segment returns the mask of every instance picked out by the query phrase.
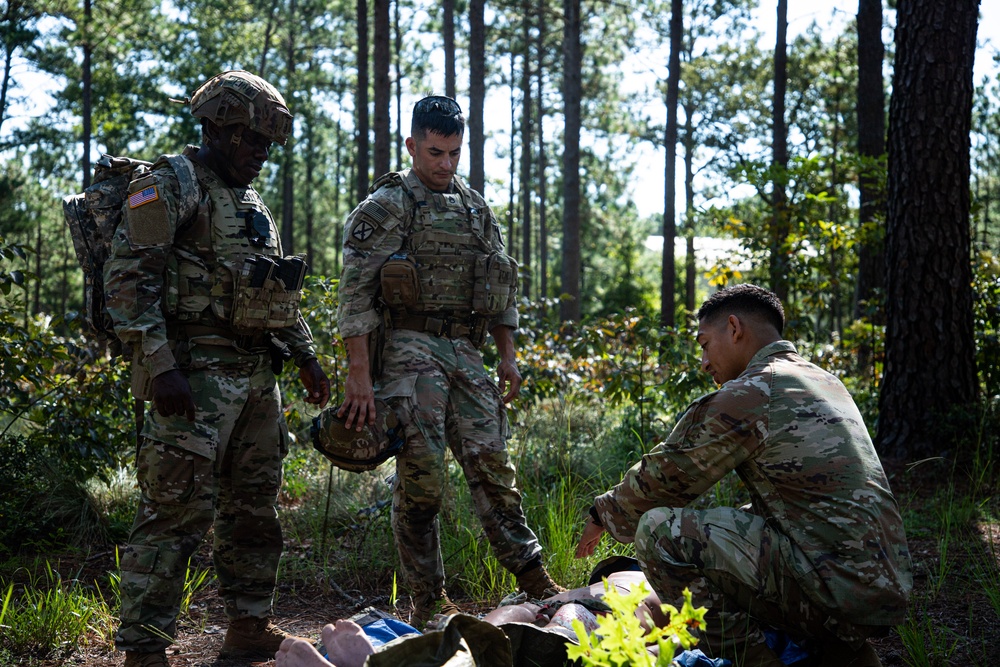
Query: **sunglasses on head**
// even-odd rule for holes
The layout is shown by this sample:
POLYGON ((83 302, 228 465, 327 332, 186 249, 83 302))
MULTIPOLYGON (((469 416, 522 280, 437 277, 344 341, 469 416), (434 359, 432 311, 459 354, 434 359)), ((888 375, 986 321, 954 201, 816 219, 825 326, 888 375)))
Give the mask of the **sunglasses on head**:
POLYGON ((443 96, 429 96, 418 101, 414 107, 414 113, 437 113, 446 116, 456 116, 462 113, 461 109, 457 102, 451 98, 443 96))

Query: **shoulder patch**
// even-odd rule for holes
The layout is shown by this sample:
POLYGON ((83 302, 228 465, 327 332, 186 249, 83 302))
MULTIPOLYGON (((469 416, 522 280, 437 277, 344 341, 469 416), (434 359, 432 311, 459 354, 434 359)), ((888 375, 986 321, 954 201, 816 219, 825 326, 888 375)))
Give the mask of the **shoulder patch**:
POLYGON ((370 218, 381 226, 390 214, 382 205, 377 202, 367 198, 361 205, 361 213, 370 218))
POLYGON ((130 183, 125 213, 130 244, 135 247, 166 245, 172 241, 172 233, 168 218, 168 213, 162 185, 152 173, 130 183))
POLYGON ((130 195, 128 199, 129 208, 134 209, 139 207, 159 200, 159 191, 158 186, 154 184, 130 195))

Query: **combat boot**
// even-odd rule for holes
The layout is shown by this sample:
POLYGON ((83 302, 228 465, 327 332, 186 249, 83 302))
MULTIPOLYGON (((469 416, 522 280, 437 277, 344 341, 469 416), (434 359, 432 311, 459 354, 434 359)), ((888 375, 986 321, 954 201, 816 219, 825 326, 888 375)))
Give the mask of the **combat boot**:
POLYGON ((413 597, 413 609, 411 616, 410 625, 420 630, 424 630, 427 625, 437 615, 448 617, 462 612, 448 597, 443 589, 436 592, 427 592, 418 594, 413 597))
POLYGON ((125 656, 124 667, 170 667, 164 651, 154 652, 148 652, 126 651, 125 656))
POLYGON ((556 584, 542 565, 538 566, 516 577, 519 588, 527 594, 529 598, 538 600, 550 597, 559 593, 567 591, 566 589, 556 584))
POLYGON ((258 618, 249 617, 230 621, 219 655, 220 658, 236 658, 254 660, 268 660, 273 659, 283 640, 292 636, 276 626, 267 618, 258 618))

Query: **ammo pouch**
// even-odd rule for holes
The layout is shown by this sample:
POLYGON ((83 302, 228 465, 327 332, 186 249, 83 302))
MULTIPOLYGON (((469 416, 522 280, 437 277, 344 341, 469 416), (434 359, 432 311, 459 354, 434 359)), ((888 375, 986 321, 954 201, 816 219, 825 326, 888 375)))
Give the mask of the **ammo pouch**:
POLYGON ((295 325, 298 319, 302 286, 307 267, 302 257, 296 256, 283 258, 255 255, 246 259, 237 276, 232 309, 231 324, 236 332, 248 332, 284 328, 295 325))
POLYGON ((475 265, 473 296, 473 310, 481 315, 490 316, 498 315, 512 305, 517 286, 517 262, 502 252, 493 252, 487 255, 481 255, 476 258, 475 265))
POLYGON ((420 286, 416 264, 406 254, 393 254, 383 265, 380 272, 382 298, 385 304, 390 307, 412 307, 417 304, 420 294, 420 286))

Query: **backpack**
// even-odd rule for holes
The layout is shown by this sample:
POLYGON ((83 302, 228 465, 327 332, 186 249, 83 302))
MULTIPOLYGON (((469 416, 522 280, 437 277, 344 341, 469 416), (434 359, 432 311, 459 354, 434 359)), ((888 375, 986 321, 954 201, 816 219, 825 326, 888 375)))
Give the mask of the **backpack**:
MULTIPOLYGON (((114 157, 104 153, 95 165, 92 184, 81 193, 68 196, 63 199, 64 218, 69 228, 78 260, 84 274, 85 311, 84 317, 102 347, 106 347, 113 358, 122 355, 129 356, 115 332, 112 319, 106 309, 104 286, 104 265, 110 254, 114 235, 123 217, 122 210, 130 182, 149 171, 153 163, 128 157, 114 157)), ((199 187, 190 161, 181 156, 166 156, 166 160, 175 169, 181 189, 199 187)))

